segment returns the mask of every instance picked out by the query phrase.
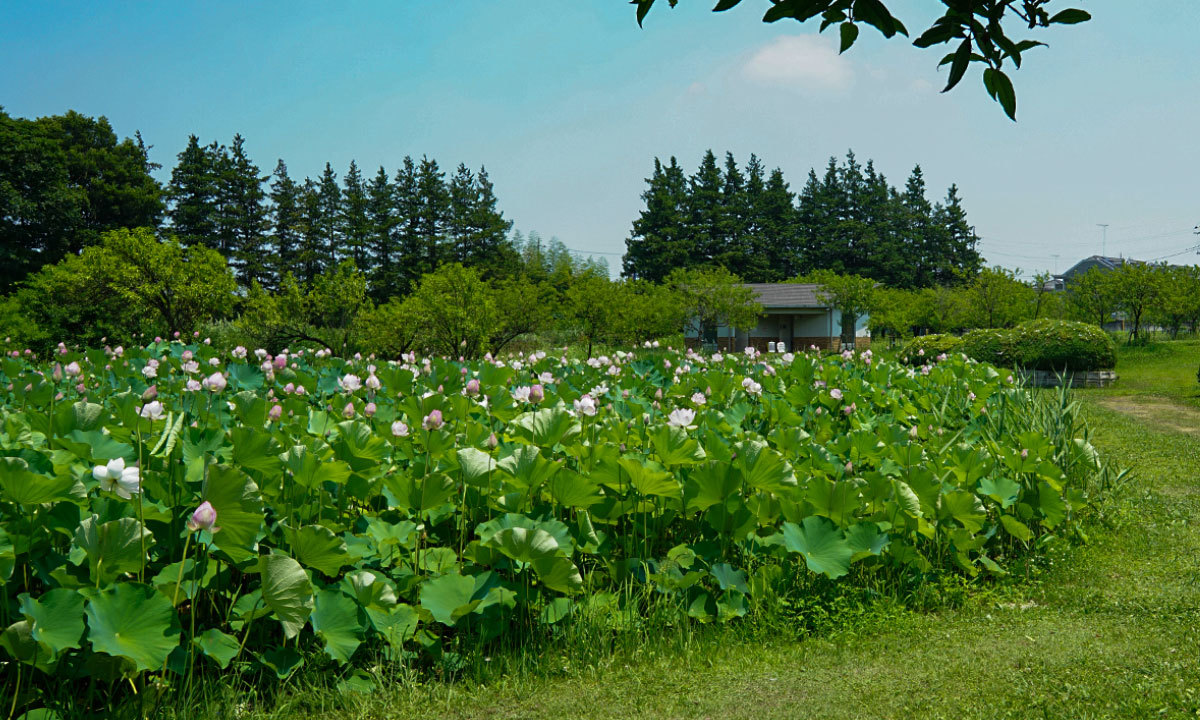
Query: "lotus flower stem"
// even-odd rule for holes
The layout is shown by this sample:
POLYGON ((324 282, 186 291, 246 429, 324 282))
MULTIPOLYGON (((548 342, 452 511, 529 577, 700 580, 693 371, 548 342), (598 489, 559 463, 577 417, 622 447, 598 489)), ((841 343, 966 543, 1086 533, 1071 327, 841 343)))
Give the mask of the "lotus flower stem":
POLYGON ((185 544, 182 555, 176 585, 174 590, 172 603, 173 607, 177 607, 178 603, 178 594, 182 580, 191 539, 193 533, 189 531, 186 536, 185 540, 185 544))

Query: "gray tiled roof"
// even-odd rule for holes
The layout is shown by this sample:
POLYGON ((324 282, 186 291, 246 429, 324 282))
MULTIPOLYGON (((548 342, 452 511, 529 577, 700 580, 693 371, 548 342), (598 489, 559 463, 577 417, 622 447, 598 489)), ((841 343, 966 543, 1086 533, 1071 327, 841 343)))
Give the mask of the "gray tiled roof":
POLYGON ((789 283, 749 283, 745 285, 756 292, 758 301, 765 309, 778 308, 824 308, 828 306, 817 298, 816 293, 819 286, 815 284, 789 283))

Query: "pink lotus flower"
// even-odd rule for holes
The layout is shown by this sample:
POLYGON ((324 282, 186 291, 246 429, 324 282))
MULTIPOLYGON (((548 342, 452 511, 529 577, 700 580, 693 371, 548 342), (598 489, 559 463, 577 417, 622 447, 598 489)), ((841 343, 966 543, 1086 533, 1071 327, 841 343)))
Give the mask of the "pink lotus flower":
POLYGON ((374 416, 377 411, 377 405, 373 402, 368 402, 364 409, 364 415, 369 418, 374 416))
POLYGON ((543 386, 540 384, 536 384, 529 388, 529 401, 535 404, 539 403, 544 399, 545 395, 543 386))
POLYGON ((835 389, 830 390, 830 395, 833 399, 838 400, 843 399, 843 394, 841 390, 837 388, 833 388, 835 389))
POLYGON ((214 533, 221 529, 215 525, 217 518, 217 511, 209 501, 204 501, 192 514, 187 523, 189 531, 205 530, 214 533))
POLYGON ((397 420, 392 423, 391 428, 392 434, 397 437, 405 437, 409 435, 409 428, 404 422, 397 420))
POLYGON ((216 372, 203 380, 201 384, 206 389, 212 392, 217 393, 222 392, 227 386, 227 381, 221 373, 216 372))
POLYGON ((283 410, 281 406, 275 403, 268 412, 268 419, 271 421, 276 421, 280 419, 282 415, 283 410))
POLYGON ((343 409, 342 414, 344 418, 350 419, 356 416, 356 410, 353 402, 348 402, 343 409))
POLYGON ((430 431, 439 429, 444 426, 444 421, 442 413, 440 410, 434 409, 423 419, 422 426, 425 430, 430 431))
POLYGON ((468 380, 464 388, 465 394, 472 397, 477 396, 480 392, 480 383, 478 379, 473 378, 468 380))
POLYGON ((574 401, 574 407, 575 411, 583 415, 592 416, 596 415, 597 409, 595 399, 588 395, 583 395, 582 397, 574 401))
POLYGON ((140 417, 154 421, 162 419, 165 415, 162 403, 158 401, 151 401, 143 406, 139 413, 140 417))

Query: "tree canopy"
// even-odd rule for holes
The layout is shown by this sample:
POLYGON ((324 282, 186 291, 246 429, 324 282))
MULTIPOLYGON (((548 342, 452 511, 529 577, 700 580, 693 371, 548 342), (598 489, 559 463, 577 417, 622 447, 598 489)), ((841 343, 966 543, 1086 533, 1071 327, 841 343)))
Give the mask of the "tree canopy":
MULTIPOLYGON (((1046 43, 1030 38, 1011 37, 1019 29, 1030 31, 1048 28, 1056 24, 1076 24, 1090 20, 1090 14, 1081 9, 1061 7, 1061 3, 1050 0, 941 0, 942 14, 912 42, 921 50, 943 45, 952 51, 942 57, 938 67, 949 66, 947 85, 943 92, 953 89, 963 78, 971 64, 984 66, 982 78, 985 89, 1011 119, 1016 120, 1016 94, 1007 69, 1021 67, 1023 53, 1046 43)), ((837 25, 841 52, 848 50, 857 40, 862 25, 872 26, 886 38, 910 35, 907 27, 895 16, 883 0, 772 0, 762 19, 768 23, 791 19, 801 23, 820 18, 820 32, 837 25)), ((630 0, 636 8, 637 21, 640 26, 656 0, 630 0)), ((714 12, 727 11, 741 4, 743 0, 717 0, 714 12)), ((666 0, 674 8, 680 0, 666 0)))

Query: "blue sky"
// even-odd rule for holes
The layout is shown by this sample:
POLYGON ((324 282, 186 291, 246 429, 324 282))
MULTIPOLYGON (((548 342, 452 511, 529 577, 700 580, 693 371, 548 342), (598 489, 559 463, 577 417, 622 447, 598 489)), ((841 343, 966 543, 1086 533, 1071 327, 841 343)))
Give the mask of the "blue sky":
MULTIPOLYGON (((1107 253, 1149 259, 1176 253, 1200 241, 1190 230, 1200 221, 1200 56, 1194 40, 1200 8, 1196 0, 1077 0, 1095 20, 1038 35, 1052 46, 1028 52, 1016 75, 1019 123, 1011 123, 982 90, 977 69, 945 96, 935 54, 865 32, 853 51, 838 57, 833 36, 793 23, 760 23, 766 0, 746 0, 731 13, 712 14, 711 1, 685 0, 677 10, 656 7, 641 30, 624 0, 397 0, 380 2, 7 2, 0 9, 0 102, 10 114, 31 117, 73 110, 108 117, 122 136, 141 130, 156 160, 169 168, 190 133, 226 142, 239 131, 257 163, 268 172, 282 156, 295 175, 317 174, 327 159, 341 172, 353 158, 368 171, 426 153, 445 165, 488 166, 505 214, 521 229, 561 238, 570 248, 603 253, 616 270, 654 156, 676 156, 692 170, 706 148, 733 151, 742 162, 753 151, 799 186, 810 168, 851 148, 901 185, 914 164, 921 163, 935 198, 956 181, 989 262, 1027 271, 1061 269, 1101 249, 1100 223, 1109 223, 1107 253)), ((896 0, 890 5, 913 32, 927 25, 934 0, 896 0)), ((1188 252, 1172 261, 1200 260, 1188 252)))

